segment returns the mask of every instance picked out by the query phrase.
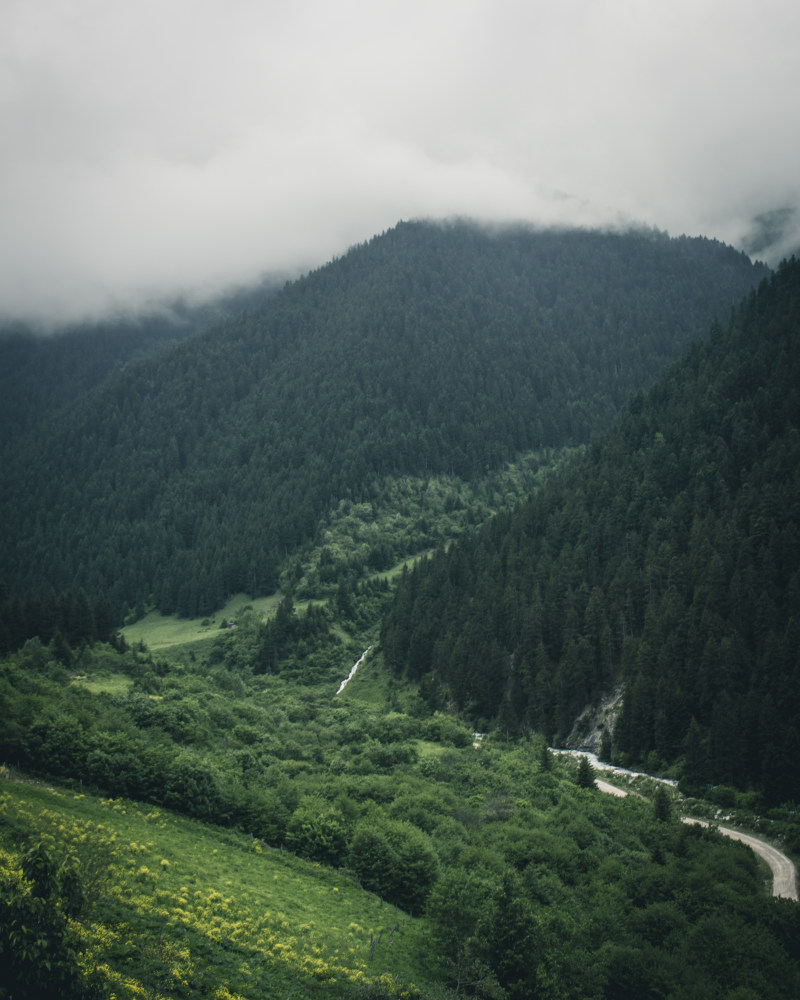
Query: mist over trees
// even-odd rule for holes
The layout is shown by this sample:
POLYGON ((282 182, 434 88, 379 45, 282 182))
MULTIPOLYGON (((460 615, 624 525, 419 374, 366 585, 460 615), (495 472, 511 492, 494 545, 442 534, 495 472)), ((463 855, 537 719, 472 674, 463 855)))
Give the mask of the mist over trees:
POLYGON ((270 593, 286 557, 313 538, 320 522, 343 499, 371 501, 387 476, 443 474, 474 478, 527 450, 584 443, 611 420, 629 396, 729 311, 765 272, 739 253, 714 241, 643 232, 619 233, 480 229, 473 225, 408 223, 391 230, 198 336, 110 373, 41 420, 19 419, 2 446, 3 487, 0 575, 18 595, 83 590, 92 597, 104 591, 119 615, 151 606, 185 616, 209 614, 232 592, 270 593))

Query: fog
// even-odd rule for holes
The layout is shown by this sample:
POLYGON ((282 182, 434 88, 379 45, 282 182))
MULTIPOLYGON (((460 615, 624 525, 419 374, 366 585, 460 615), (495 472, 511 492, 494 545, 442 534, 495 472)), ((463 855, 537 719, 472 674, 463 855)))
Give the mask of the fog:
POLYGON ((559 4, 505 0, 320 1, 314 0, 144 0, 127 5, 92 0, 3 0, 0 20, 0 316, 58 323, 151 304, 168 295, 199 297, 276 272, 292 273, 321 263, 403 219, 452 216, 596 226, 634 223, 727 241, 772 263, 800 246, 800 6, 786 1, 697 0, 656 5, 635 0, 563 0, 559 4))

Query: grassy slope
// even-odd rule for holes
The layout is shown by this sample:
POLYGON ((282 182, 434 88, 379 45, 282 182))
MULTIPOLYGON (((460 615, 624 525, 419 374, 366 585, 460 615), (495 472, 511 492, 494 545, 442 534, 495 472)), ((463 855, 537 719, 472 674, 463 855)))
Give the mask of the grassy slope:
MULTIPOLYGON (((423 918, 413 920, 355 886, 345 873, 304 861, 241 834, 204 825, 152 806, 90 796, 41 785, 3 781, 0 785, 0 867, 13 866, 26 840, 50 834, 61 850, 86 851, 86 845, 96 842, 95 855, 113 851, 110 879, 99 882, 93 894, 95 908, 81 928, 87 966, 96 968, 106 992, 120 999, 182 997, 222 1000, 231 998, 413 995, 412 983, 433 997, 441 970, 429 969, 431 925, 423 918)), ((562 920, 581 920, 585 911, 597 912, 602 894, 614 891, 624 865, 636 864, 646 875, 648 859, 636 832, 650 808, 643 798, 609 801, 603 796, 583 799, 571 784, 537 779, 538 765, 530 750, 488 740, 479 752, 415 739, 419 765, 413 772, 364 775, 360 768, 344 773, 354 789, 363 776, 373 790, 423 794, 422 774, 438 776, 427 791, 448 798, 439 820, 457 829, 450 815, 458 796, 476 824, 494 809, 522 810, 508 843, 543 856, 543 891, 554 894, 540 914, 555 933, 562 920), (595 885, 574 886, 588 840, 610 872, 595 885), (553 875, 563 865, 565 883, 553 875)), ((341 696, 318 694, 360 719, 365 711, 389 718, 415 696, 385 672, 379 656, 367 658, 341 696)), ((471 838, 462 830, 452 850, 471 850, 471 838)), ((505 842, 504 823, 492 822, 490 835, 505 842)), ((554 763, 557 775, 565 777, 567 764, 554 763)), ((303 688, 300 698, 307 699, 315 689, 303 688)))
MULTIPOLYGON (((108 876, 100 878, 92 891, 93 909, 82 925, 81 938, 88 967, 96 967, 103 989, 121 1000, 180 996, 229 998, 278 995, 287 997, 348 996, 370 982, 383 995, 410 995, 431 985, 426 973, 426 919, 411 917, 358 886, 351 877, 234 831, 210 826, 152 806, 121 799, 99 797, 36 782, 7 780, 0 768, 0 868, 16 868, 22 845, 45 837, 61 852, 82 855, 82 869, 108 866, 108 876)), ((386 711, 394 681, 367 659, 338 699, 376 711, 386 711)), ((77 680, 94 692, 120 693, 132 683, 126 676, 91 675, 77 680)), ((201 625, 184 621, 173 626, 174 653, 192 647, 192 631, 201 625)), ((171 634, 155 614, 138 623, 142 639, 171 634)), ((234 618, 240 599, 227 606, 223 614, 234 618)))
POLYGON ((316 984, 325 984, 325 995, 348 994, 351 986, 390 975, 399 992, 422 970, 426 921, 409 917, 360 888, 345 875, 270 848, 243 835, 207 826, 152 807, 121 800, 102 799, 39 785, 0 780, 0 829, 3 864, 14 865, 13 832, 22 828, 37 838, 47 834, 79 851, 92 840, 114 855, 110 877, 96 892, 93 913, 82 929, 85 946, 99 959, 101 974, 118 997, 213 994, 221 988, 240 995, 308 996, 316 984), (378 940, 370 961, 372 939, 378 940))
POLYGON ((234 595, 218 613, 210 618, 183 619, 176 616, 165 616, 153 610, 144 617, 121 630, 127 642, 132 645, 142 642, 154 652, 166 652, 177 647, 211 642, 219 633, 223 621, 234 621, 244 607, 249 606, 258 612, 268 615, 273 613, 282 595, 276 594, 252 600, 245 594, 234 595))

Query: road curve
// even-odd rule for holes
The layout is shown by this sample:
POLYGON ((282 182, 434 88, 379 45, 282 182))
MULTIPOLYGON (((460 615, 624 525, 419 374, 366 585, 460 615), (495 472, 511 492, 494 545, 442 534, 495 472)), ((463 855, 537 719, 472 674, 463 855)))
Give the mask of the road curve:
POLYGON ((604 793, 613 795, 617 797, 626 797, 629 793, 623 789, 608 783, 600 779, 596 778, 595 780, 595 784, 598 789, 604 793))
MULTIPOLYGON (((763 859, 769 866, 773 875, 773 896, 798 901, 796 869, 792 861, 784 854, 765 841, 732 828, 719 826, 719 832, 729 838, 743 843, 749 847, 763 859)), ((707 827, 710 825, 705 821, 684 817, 683 822, 707 827)))
MULTIPOLYGON (((787 898, 798 902, 797 874, 795 865, 787 856, 765 841, 761 839, 732 828, 719 826, 717 828, 722 835, 741 842, 748 846, 767 863, 773 873, 773 888, 772 895, 777 898, 787 898)), ((587 756, 593 766, 597 763, 596 769, 621 775, 652 777, 648 775, 616 768, 599 763, 595 755, 584 751, 551 749, 552 752, 576 757, 587 756)), ((623 798, 629 794, 626 790, 596 777, 595 785, 602 792, 623 798)), ((682 822, 709 827, 707 821, 684 817, 682 822)), ((675 782, 665 782, 675 786, 675 782)), ((656 778, 652 780, 664 781, 656 778)))

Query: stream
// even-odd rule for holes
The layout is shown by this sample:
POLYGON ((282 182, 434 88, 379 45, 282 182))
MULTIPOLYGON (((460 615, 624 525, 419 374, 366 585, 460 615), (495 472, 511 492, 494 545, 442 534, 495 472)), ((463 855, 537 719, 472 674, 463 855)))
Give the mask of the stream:
POLYGON ((629 770, 599 760, 596 754, 591 751, 549 748, 550 752, 556 755, 568 755, 576 758, 587 757, 592 767, 596 771, 607 772, 622 777, 630 778, 641 777, 665 784, 676 789, 678 783, 674 780, 656 777, 643 772, 629 770))
POLYGON ((373 647, 370 645, 362 654, 351 669, 349 675, 341 683, 336 693, 337 695, 342 693, 342 692, 355 675, 359 667, 365 659, 373 647))

